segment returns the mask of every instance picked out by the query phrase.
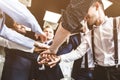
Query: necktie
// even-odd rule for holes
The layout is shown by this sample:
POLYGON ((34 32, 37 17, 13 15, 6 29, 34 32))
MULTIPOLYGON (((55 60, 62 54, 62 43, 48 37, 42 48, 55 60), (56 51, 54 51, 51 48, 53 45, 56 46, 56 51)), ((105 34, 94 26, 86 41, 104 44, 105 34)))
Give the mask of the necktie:
POLYGON ((88 54, 86 52, 85 57, 85 68, 88 69, 88 54))

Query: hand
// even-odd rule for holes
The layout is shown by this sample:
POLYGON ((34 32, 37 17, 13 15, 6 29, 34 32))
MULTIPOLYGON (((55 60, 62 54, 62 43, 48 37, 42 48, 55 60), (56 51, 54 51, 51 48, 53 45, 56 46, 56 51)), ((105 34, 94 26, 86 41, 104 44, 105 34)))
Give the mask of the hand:
POLYGON ((34 50, 35 53, 40 53, 46 50, 47 50, 47 48, 43 48, 35 47, 34 50))
POLYGON ((49 60, 50 62, 49 56, 54 54, 54 55, 56 54, 49 49, 46 50, 40 53, 40 59, 41 57, 39 64, 44 64, 48 63, 49 60))
POLYGON ((37 47, 41 48, 44 49, 42 48, 48 49, 50 46, 47 45, 39 42, 37 41, 36 40, 34 46, 37 47))
POLYGON ((42 34, 35 34, 36 39, 40 39, 41 41, 42 42, 46 42, 47 40, 47 38, 44 33, 42 34))
POLYGON ((49 57, 50 61, 49 60, 48 64, 50 67, 50 68, 54 67, 57 63, 59 63, 61 59, 60 56, 51 56, 49 57))
POLYGON ((56 56, 58 55, 52 53, 48 54, 49 53, 43 53, 45 54, 41 54, 41 58, 40 62, 37 63, 40 64, 44 64, 48 66, 50 66, 50 68, 54 67, 60 60, 60 56, 56 56))
POLYGON ((35 46, 34 51, 34 52, 39 53, 40 53, 48 49, 50 46, 47 45, 36 41, 34 45, 35 46))
POLYGON ((46 50, 41 53, 42 54, 57 54, 52 50, 51 50, 49 46, 49 49, 46 50))

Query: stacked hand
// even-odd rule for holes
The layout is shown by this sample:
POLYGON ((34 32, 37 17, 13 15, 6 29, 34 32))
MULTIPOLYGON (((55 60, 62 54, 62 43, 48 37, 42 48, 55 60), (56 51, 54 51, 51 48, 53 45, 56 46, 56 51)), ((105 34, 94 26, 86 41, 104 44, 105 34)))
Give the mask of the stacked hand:
POLYGON ((47 41, 47 38, 45 34, 43 33, 39 34, 35 34, 36 39, 41 39, 41 42, 43 42, 47 41))
POLYGON ((44 51, 48 49, 50 46, 47 45, 39 42, 37 41, 36 40, 34 45, 35 47, 34 52, 35 52, 39 53, 44 51))
POLYGON ((60 60, 60 56, 58 56, 53 52, 49 49, 50 46, 44 44, 36 41, 35 43, 35 47, 34 52, 39 53, 40 54, 40 58, 38 62, 38 64, 43 64, 51 67, 51 68, 57 64, 60 60))
POLYGON ((57 64, 60 60, 60 56, 58 56, 54 53, 52 53, 49 49, 45 51, 43 51, 40 55, 40 61, 37 63, 42 64, 44 64, 51 67, 51 68, 57 64))

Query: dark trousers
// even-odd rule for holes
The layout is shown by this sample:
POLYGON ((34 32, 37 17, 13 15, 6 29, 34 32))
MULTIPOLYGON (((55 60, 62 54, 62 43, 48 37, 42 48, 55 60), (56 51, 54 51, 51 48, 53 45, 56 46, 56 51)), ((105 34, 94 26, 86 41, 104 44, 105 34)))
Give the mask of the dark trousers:
POLYGON ((94 76, 95 80, 120 80, 120 65, 117 69, 116 66, 110 67, 105 67, 99 66, 97 65, 94 70, 94 76))
POLYGON ((63 75, 59 65, 54 66, 56 67, 51 68, 47 66, 46 65, 45 70, 39 70, 39 80, 59 80, 64 77, 63 76, 63 75))
POLYGON ((84 68, 81 68, 79 72, 78 78, 77 76, 75 80, 93 80, 93 69, 88 69, 88 70, 84 68))
MULTIPOLYGON (((5 60, 6 58, 3 69, 2 78, 1 80, 31 80, 31 67, 32 63, 31 60, 28 59, 21 56, 17 55, 14 53, 6 52, 6 56, 5 60)), ((24 54, 23 51, 22 53, 24 54)))

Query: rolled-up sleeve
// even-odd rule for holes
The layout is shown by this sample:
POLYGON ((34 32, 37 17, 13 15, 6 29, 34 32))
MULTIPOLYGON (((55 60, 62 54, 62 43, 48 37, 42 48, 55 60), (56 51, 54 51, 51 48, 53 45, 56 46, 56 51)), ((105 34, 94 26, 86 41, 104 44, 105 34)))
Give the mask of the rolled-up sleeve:
POLYGON ((26 26, 32 29, 32 31, 39 34, 43 33, 42 29, 41 29, 39 24, 38 23, 36 19, 28 9, 22 4, 17 0, 0 0, 0 9, 5 13, 11 17, 11 18, 17 22, 26 26))

